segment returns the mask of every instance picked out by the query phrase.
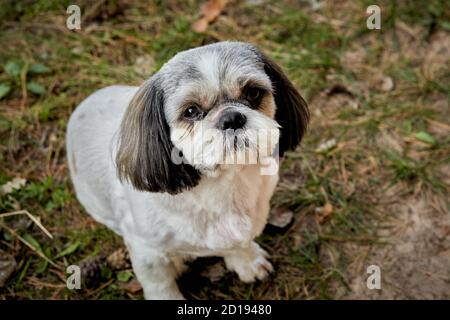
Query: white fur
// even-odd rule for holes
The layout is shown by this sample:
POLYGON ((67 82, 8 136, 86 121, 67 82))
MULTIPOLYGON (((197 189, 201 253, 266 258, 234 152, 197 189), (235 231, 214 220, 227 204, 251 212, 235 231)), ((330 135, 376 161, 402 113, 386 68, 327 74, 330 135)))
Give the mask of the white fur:
POLYGON ((232 106, 223 106, 214 111, 211 119, 196 123, 191 133, 186 135, 186 129, 171 129, 171 139, 176 147, 183 152, 183 154, 190 164, 207 171, 215 169, 217 165, 228 164, 254 164, 264 158, 270 157, 279 139, 279 126, 276 121, 257 111, 249 108, 236 108, 232 106), (222 131, 214 127, 218 117, 222 114, 223 109, 229 110, 237 110, 247 117, 246 130, 240 129, 231 132, 225 136, 222 131), (235 142, 234 138, 238 139, 236 143, 241 147, 237 152, 234 148, 235 142), (244 147, 244 139, 248 142, 248 147, 244 147))
POLYGON ((129 103, 138 87, 113 86, 98 91, 82 102, 72 115, 68 124, 67 137, 67 151, 71 177, 79 200, 88 212, 98 221, 104 224, 122 236, 130 252, 134 271, 143 288, 145 297, 149 299, 178 299, 182 298, 175 281, 176 275, 175 258, 190 256, 194 257, 216 255, 224 257, 228 268, 237 272, 242 280, 248 282, 257 279, 263 279, 272 268, 266 257, 266 253, 252 240, 263 231, 269 210, 269 202, 278 179, 278 175, 261 175, 259 164, 225 166, 213 177, 203 176, 198 185, 190 190, 175 195, 137 191, 127 183, 122 183, 118 180, 114 162, 117 143, 117 135, 122 118, 129 103))

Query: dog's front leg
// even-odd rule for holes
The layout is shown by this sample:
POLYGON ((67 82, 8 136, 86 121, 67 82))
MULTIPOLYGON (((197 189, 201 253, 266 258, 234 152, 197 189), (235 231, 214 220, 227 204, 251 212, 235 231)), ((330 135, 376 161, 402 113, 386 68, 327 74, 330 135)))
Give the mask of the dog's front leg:
POLYGON ((130 250, 130 256, 134 272, 143 289, 144 297, 148 300, 179 300, 184 299, 183 295, 180 292, 176 283, 176 270, 171 260, 163 256, 154 254, 150 255, 139 255, 136 251, 130 250))
POLYGON ((248 283, 253 282, 256 280, 264 280, 273 270, 272 264, 267 260, 268 256, 267 252, 260 247, 256 242, 252 241, 249 246, 237 248, 231 251, 226 255, 224 255, 224 259, 227 269, 231 271, 235 271, 238 275, 241 281, 248 283))

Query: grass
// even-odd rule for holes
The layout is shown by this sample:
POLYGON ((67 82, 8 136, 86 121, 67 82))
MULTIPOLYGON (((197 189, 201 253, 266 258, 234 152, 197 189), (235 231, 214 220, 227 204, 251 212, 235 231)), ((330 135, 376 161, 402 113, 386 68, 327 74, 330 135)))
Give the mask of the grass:
POLYGON ((1 42, 9 45, 0 46, 0 88, 10 88, 0 101, 0 186, 18 176, 27 180, 26 185, 17 190, 0 196, 0 213, 26 210, 38 217, 54 236, 53 241, 22 217, 0 219, 56 264, 49 264, 5 229, 0 229, 0 248, 14 256, 17 262, 16 271, 0 291, 0 297, 6 299, 46 298, 67 299, 140 299, 143 293, 130 291, 123 286, 129 279, 120 271, 103 266, 97 284, 74 292, 64 287, 65 267, 88 258, 110 253, 122 246, 121 239, 91 219, 77 202, 67 175, 64 141, 67 119, 81 100, 98 88, 117 83, 138 85, 178 51, 208 43, 229 39, 252 42, 281 64, 309 103, 313 117, 308 134, 298 150, 287 155, 282 168, 282 178, 272 202, 274 206, 287 206, 296 213, 293 225, 284 234, 263 234, 258 240, 270 253, 277 272, 270 281, 244 286, 234 275, 227 273, 220 281, 212 282, 200 275, 201 270, 218 260, 202 260, 191 266, 193 271, 180 280, 188 297, 226 299, 320 299, 345 297, 351 289, 352 246, 376 248, 381 245, 378 233, 390 210, 383 202, 387 188, 400 185, 403 197, 419 192, 431 192, 448 203, 449 184, 438 172, 450 164, 449 104, 450 96, 449 65, 440 51, 433 51, 440 41, 434 39, 438 35, 449 41, 449 18, 445 1, 379 1, 382 12, 382 30, 368 31, 365 25, 365 9, 370 1, 344 1, 338 5, 324 2, 321 8, 313 11, 307 2, 263 1, 259 4, 231 1, 221 16, 201 35, 191 30, 191 23, 199 17, 200 1, 158 1, 145 5, 135 1, 107 1, 94 11, 87 0, 79 2, 85 17, 81 31, 70 31, 65 26, 65 9, 71 1, 41 1, 28 4, 8 2, 0 12, 1 42), (331 139, 336 139, 336 146, 324 152, 316 152, 317 146, 331 139), (332 205, 332 214, 322 219, 319 209, 327 204, 332 205), (393 88, 383 89, 378 80, 390 77, 394 84, 393 88), (350 94, 331 91, 337 85, 344 87, 350 94))

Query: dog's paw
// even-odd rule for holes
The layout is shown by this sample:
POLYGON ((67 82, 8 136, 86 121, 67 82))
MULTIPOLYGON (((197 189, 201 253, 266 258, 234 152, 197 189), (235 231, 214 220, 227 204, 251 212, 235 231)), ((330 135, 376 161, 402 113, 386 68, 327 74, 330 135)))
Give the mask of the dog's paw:
POLYGON ((255 243, 252 246, 246 249, 241 249, 231 254, 224 257, 225 263, 228 269, 237 273, 241 281, 248 283, 258 280, 264 280, 273 270, 272 264, 267 260, 268 254, 255 243))

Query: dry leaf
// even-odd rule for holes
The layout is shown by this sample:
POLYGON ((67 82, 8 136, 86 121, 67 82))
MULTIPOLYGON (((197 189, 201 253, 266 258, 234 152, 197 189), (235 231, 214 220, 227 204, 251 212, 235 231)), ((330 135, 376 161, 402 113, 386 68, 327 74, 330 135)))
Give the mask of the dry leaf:
POLYGON ((133 294, 138 292, 142 290, 142 288, 138 280, 137 279, 133 279, 126 283, 120 283, 119 286, 123 289, 133 294))
POLYGON ((194 22, 192 26, 193 30, 200 33, 205 32, 209 24, 215 20, 219 16, 221 12, 224 8, 228 0, 210 0, 203 4, 201 8, 202 14, 202 18, 195 22, 194 22))
POLYGON ((331 203, 327 202, 323 207, 317 208, 316 209, 317 214, 318 212, 317 220, 319 223, 323 223, 332 213, 333 211, 333 205, 332 207, 331 203))

